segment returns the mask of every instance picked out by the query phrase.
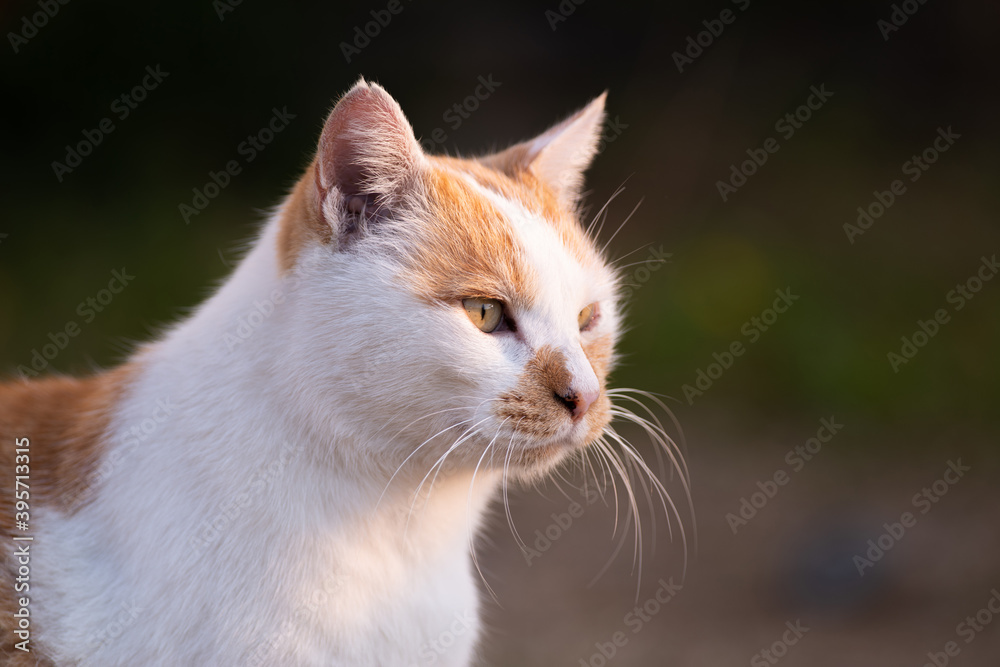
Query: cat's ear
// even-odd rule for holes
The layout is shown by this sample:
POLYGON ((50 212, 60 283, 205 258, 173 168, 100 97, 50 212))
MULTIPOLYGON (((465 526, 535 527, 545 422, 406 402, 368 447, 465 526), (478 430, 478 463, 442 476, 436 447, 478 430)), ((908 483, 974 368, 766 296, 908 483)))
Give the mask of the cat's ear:
POLYGON ((360 79, 338 102, 326 121, 320 138, 317 159, 316 183, 321 199, 321 209, 328 223, 344 227, 340 232, 355 232, 373 219, 387 214, 395 201, 406 194, 423 163, 424 156, 411 127, 398 103, 380 86, 360 79))
POLYGON ((604 122, 606 91, 574 114, 533 139, 513 146, 484 160, 489 165, 509 173, 526 168, 552 189, 563 203, 569 206, 575 205, 582 189, 584 173, 596 154, 604 122))

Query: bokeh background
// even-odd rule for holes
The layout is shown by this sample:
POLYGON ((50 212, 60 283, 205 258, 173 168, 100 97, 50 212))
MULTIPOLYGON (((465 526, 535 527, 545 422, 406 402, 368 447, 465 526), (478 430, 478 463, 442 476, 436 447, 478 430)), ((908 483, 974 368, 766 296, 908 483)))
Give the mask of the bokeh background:
MULTIPOLYGON (((1000 585, 1000 493, 997 441, 1000 423, 1000 280, 988 280, 960 310, 948 295, 1000 251, 997 72, 1000 7, 980 2, 712 3, 548 2, 424 3, 401 0, 399 14, 386 14, 387 3, 265 3, 216 0, 194 3, 70 2, 42 23, 36 1, 0 4, 3 144, 0 153, 0 369, 11 376, 73 321, 81 331, 48 361, 46 371, 81 373, 118 362, 131 346, 186 312, 230 271, 241 247, 307 163, 331 102, 361 75, 381 83, 399 100, 419 135, 437 150, 470 155, 531 136, 607 89, 610 129, 587 182, 592 213, 624 186, 609 207, 603 240, 642 202, 608 247, 633 286, 617 384, 663 394, 684 432, 699 543, 687 547, 644 507, 641 580, 633 562, 632 533, 615 558, 614 501, 590 503, 572 487, 583 479, 570 469, 562 486, 519 490, 511 497, 516 525, 529 544, 546 546, 536 557, 521 554, 499 512, 481 547, 485 576, 495 595, 484 602, 491 629, 482 649, 488 665, 849 665, 999 664, 1000 620, 986 605, 1000 585), (245 168, 188 223, 178 209, 232 158, 245 168), (781 147, 724 201, 717 186, 770 137, 781 147), (852 243, 845 229, 897 178, 907 189, 852 243), (115 127, 71 172, 57 175, 53 165, 107 117, 115 127), (888 357, 943 307, 951 318, 896 370, 888 357), (238 147, 267 124, 276 108, 296 116, 250 163, 238 147), (784 457, 816 435, 823 418, 844 425, 800 470, 784 457), (932 145, 940 128, 960 136, 913 182, 903 165, 932 145), (168 73, 124 119, 114 100, 144 80, 147 66, 168 73), (908 510, 916 520, 860 575, 857 561, 908 510), (787 480, 743 526, 728 518, 782 470, 787 480), (813 87, 833 93, 789 136, 774 124, 806 102, 813 87), (98 313, 79 308, 123 268, 136 277, 98 313), (752 341, 744 325, 771 307, 778 289, 799 297, 752 341), (709 368, 736 340, 746 349, 726 368, 709 368), (670 579, 683 587, 666 603, 649 603, 670 579), (551 529, 574 501, 583 504, 569 528, 551 529), (958 462, 969 469, 953 484, 938 481, 958 462), (481 77, 500 83, 474 100, 481 77), (914 503, 926 487, 938 502, 914 503), (655 253, 670 253, 668 263, 645 262, 655 253), (372 13, 392 19, 376 30, 372 13)), ((693 531, 684 491, 676 476, 667 483, 693 531)))

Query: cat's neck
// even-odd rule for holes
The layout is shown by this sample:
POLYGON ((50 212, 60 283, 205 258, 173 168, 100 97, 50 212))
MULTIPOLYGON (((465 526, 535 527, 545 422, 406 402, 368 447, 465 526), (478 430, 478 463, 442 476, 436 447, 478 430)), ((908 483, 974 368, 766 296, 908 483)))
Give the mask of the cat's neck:
MULTIPOLYGON (((338 404, 317 405, 338 391, 355 395, 371 378, 345 378, 345 387, 319 387, 313 396, 303 379, 312 364, 338 365, 335 348, 328 359, 304 359, 297 344, 311 332, 300 330, 303 319, 295 292, 315 286, 304 285, 297 274, 280 270, 278 258, 278 217, 266 227, 258 241, 224 285, 188 319, 139 355, 140 372, 131 394, 118 417, 119 427, 142 422, 154 406, 165 401, 173 407, 168 418, 148 438, 156 446, 132 448, 144 455, 159 456, 166 465, 181 450, 191 455, 173 467, 193 472, 211 470, 216 494, 228 485, 241 483, 246 476, 276 469, 281 478, 274 485, 288 490, 277 493, 303 493, 306 498, 288 499, 290 506, 318 508, 326 498, 329 510, 338 520, 353 512, 369 521, 383 509, 388 517, 397 515, 402 504, 433 511, 434 501, 414 500, 417 487, 443 489, 452 481, 467 490, 473 474, 444 468, 437 476, 426 477, 427 467, 403 466, 403 455, 421 445, 421 437, 382 427, 358 431, 349 410, 341 410, 338 404), (385 452, 385 459, 367 454, 385 452), (317 422, 315 414, 330 416, 317 422)), ((447 504, 458 523, 475 522, 476 510, 469 516, 451 499, 447 504)), ((475 487, 488 494, 494 481, 490 473, 480 471, 475 487)), ((395 415, 396 423, 413 420, 395 415)), ((470 506, 479 507, 478 492, 470 506)))
MULTIPOLYGON (((148 610, 155 623, 137 619, 137 642, 171 641, 156 634, 190 626, 192 659, 211 659, 212 639, 230 630, 196 625, 184 604, 171 604, 158 591, 172 590, 171 599, 214 608, 213 619, 239 620, 244 635, 265 637, 260 665, 327 642, 351 646, 358 603, 401 616, 399 621, 424 613, 430 600, 447 601, 446 609, 465 609, 474 616, 477 596, 468 561, 471 539, 496 485, 495 474, 463 469, 426 476, 427 467, 399 470, 399 455, 422 444, 394 430, 358 432, 337 405, 318 405, 331 394, 319 389, 313 397, 302 382, 288 383, 284 378, 308 371, 308 363, 296 356, 295 307, 295 277, 279 271, 274 245, 276 233, 273 222, 226 284, 193 315, 136 357, 134 378, 112 421, 113 432, 132 435, 113 439, 94 497, 80 509, 73 533, 115 537, 85 550, 95 562, 79 568, 100 573, 96 563, 119 562, 122 571, 92 576, 56 632, 101 626, 100 614, 113 615, 125 601, 148 610), (94 611, 84 601, 124 580, 138 582, 111 607, 88 619, 71 610, 94 611), (294 636, 271 635, 306 605, 311 609, 308 623, 297 622, 294 636), (301 414, 327 412, 329 419, 304 423, 301 414), (161 540, 162 534, 188 534, 188 540, 161 540), (385 460, 358 452, 397 452, 385 460), (325 592, 322 604, 315 605, 317 591, 325 592)), ((53 567, 79 559, 79 545, 66 552, 51 551, 53 567)), ((410 624, 415 640, 440 630, 410 624)))

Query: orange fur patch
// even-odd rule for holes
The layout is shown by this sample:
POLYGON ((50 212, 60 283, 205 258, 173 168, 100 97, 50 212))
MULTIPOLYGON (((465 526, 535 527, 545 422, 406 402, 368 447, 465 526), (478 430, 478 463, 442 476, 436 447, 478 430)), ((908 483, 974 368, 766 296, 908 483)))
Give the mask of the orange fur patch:
POLYGON ((532 269, 524 263, 511 223, 489 201, 461 178, 448 169, 434 168, 425 177, 428 222, 421 228, 422 246, 413 250, 408 267, 413 286, 418 294, 429 301, 448 302, 474 296, 497 298, 514 305, 530 307, 537 288, 537 278, 532 269))
POLYGON ((280 270, 285 274, 294 267, 301 252, 310 242, 329 243, 332 239, 332 229, 325 221, 321 212, 316 182, 316 162, 314 161, 297 183, 284 204, 278 226, 277 250, 280 270))
POLYGON ((557 395, 565 394, 570 386, 572 378, 566 367, 566 360, 562 352, 550 346, 543 346, 526 365, 517 385, 511 390, 499 396, 495 411, 498 416, 509 419, 518 432, 541 438, 552 436, 564 422, 568 413, 566 406, 560 401, 557 395))
MULTIPOLYGON (((527 363, 516 387, 500 396, 495 411, 499 417, 508 418, 517 431, 536 438, 545 438, 554 435, 565 417, 566 408, 556 396, 565 394, 570 387, 572 379, 566 368, 564 355, 559 350, 546 346, 539 349, 533 359, 527 363)), ((607 375, 613 356, 611 337, 606 335, 597 338, 584 345, 583 349, 599 381, 600 395, 587 412, 584 418, 587 428, 586 441, 590 442, 597 438, 609 422, 611 404, 605 390, 607 375)))
MULTIPOLYGON (((105 451, 112 409, 120 400, 135 370, 133 366, 125 365, 107 372, 87 378, 52 377, 33 381, 22 381, 0 385, 0 529, 10 545, 15 534, 32 534, 15 531, 15 440, 28 437, 30 508, 36 509, 42 506, 70 513, 76 510, 87 497, 86 483, 105 451)), ((16 623, 13 614, 18 608, 14 589, 15 565, 8 557, 0 573, 0 654, 4 665, 20 667, 30 665, 52 665, 38 651, 33 639, 30 645, 33 652, 27 653, 14 648, 16 623)), ((32 628, 37 628, 38 618, 32 617, 32 628)))

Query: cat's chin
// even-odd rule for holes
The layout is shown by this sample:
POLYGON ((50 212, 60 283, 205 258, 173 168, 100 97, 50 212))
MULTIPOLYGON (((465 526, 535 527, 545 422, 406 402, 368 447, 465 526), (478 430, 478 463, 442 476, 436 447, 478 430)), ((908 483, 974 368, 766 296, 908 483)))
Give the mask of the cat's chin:
POLYGON ((589 440, 581 437, 577 434, 570 435, 522 444, 512 462, 518 467, 530 474, 544 473, 576 454, 583 451, 589 444, 589 440))

